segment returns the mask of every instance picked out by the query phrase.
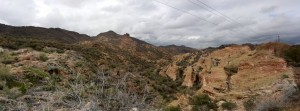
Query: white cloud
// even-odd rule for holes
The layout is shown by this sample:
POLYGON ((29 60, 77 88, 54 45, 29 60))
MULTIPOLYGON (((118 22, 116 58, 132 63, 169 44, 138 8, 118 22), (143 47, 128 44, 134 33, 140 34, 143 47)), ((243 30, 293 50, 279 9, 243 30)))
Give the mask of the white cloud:
POLYGON ((299 8, 300 0, 263 0, 265 1, 257 0, 246 1, 236 0, 200 0, 239 23, 233 22, 226 17, 222 17, 218 12, 211 13, 204 8, 205 6, 196 0, 190 0, 198 5, 189 2, 189 0, 157 0, 168 4, 181 10, 186 11, 196 16, 190 15, 171 8, 154 1, 142 0, 52 0, 0 0, 0 22, 11 25, 30 25, 46 27, 58 27, 87 34, 93 36, 105 31, 112 30, 122 34, 129 33, 133 36, 151 43, 158 45, 165 45, 170 44, 185 45, 197 48, 210 46, 214 46, 227 43, 234 43, 272 41, 277 36, 259 36, 262 35, 268 35, 281 34, 283 39, 287 41, 296 43, 300 35, 299 29, 300 17, 299 8), (200 18, 217 24, 217 26, 199 19, 200 18))

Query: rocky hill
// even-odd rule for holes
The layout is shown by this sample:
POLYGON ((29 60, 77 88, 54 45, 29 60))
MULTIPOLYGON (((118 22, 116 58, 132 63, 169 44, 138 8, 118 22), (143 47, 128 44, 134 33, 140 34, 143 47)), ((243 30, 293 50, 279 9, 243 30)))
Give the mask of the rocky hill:
POLYGON ((66 30, 58 28, 47 28, 28 26, 20 26, 22 27, 11 26, 3 24, 0 23, 0 37, 5 37, 24 38, 32 38, 46 40, 51 40, 58 41, 66 43, 73 43, 78 42, 84 40, 89 40, 90 38, 89 36, 84 34, 80 34, 76 32, 66 30))
MULTIPOLYGON (((296 83, 297 79, 294 79, 294 74, 291 67, 290 69, 283 58, 276 56, 280 53, 280 49, 285 49, 290 46, 284 44, 274 43, 260 44, 255 49, 251 49, 249 45, 232 45, 221 48, 208 53, 204 52, 200 53, 192 53, 174 56, 171 63, 161 70, 160 74, 167 76, 173 80, 174 82, 179 80, 182 86, 192 88, 196 88, 195 92, 191 94, 180 94, 176 97, 179 99, 170 103, 171 106, 179 106, 187 110, 192 110, 195 105, 191 105, 188 98, 191 96, 207 94, 216 101, 216 105, 219 104, 219 110, 223 109, 220 107, 227 108, 222 106, 223 103, 236 105, 234 109, 245 110, 268 110, 274 106, 280 107, 284 106, 283 102, 287 102, 290 96, 297 93, 296 83), (254 106, 247 106, 247 102, 255 102, 254 97, 259 103, 254 106), (281 98, 277 102, 277 98, 281 98)), ((205 107, 204 103, 201 107, 205 107)))
POLYGON ((183 45, 179 46, 175 45, 169 45, 165 46, 161 46, 159 47, 164 48, 171 51, 171 53, 172 51, 174 55, 185 53, 188 53, 200 51, 198 50, 193 48, 187 47, 183 45))
POLYGON ((199 50, 194 49, 183 46, 175 46, 175 45, 159 47, 137 39, 132 37, 128 34, 121 35, 111 31, 100 33, 95 37, 91 37, 62 29, 45 28, 35 27, 19 27, 9 26, 1 24, 0 27, 0 110, 84 110, 146 110, 178 110, 191 111, 214 110, 275 110, 279 109, 286 110, 299 109, 299 64, 299 46, 290 46, 286 44, 278 43, 269 43, 254 45, 250 44, 238 45, 233 44, 199 50))

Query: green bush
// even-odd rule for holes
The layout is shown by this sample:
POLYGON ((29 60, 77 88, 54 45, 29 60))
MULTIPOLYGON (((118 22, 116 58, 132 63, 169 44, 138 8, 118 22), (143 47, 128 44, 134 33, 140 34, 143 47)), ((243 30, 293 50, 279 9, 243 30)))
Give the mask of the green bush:
POLYGON ((79 61, 75 63, 75 67, 82 67, 83 66, 83 62, 81 61, 79 61))
POLYGON ((244 108, 248 111, 253 111, 256 105, 255 102, 255 98, 253 97, 249 99, 243 103, 244 108))
POLYGON ((64 53, 65 51, 61 49, 57 49, 56 52, 59 53, 64 53))
POLYGON ((213 102, 207 94, 202 94, 195 96, 190 99, 190 104, 195 106, 193 106, 193 111, 196 111, 205 110, 209 111, 210 109, 217 110, 218 107, 217 106, 215 102, 213 102))
POLYGON ((10 54, 11 53, 5 52, 1 54, 0 55, 0 61, 4 64, 10 64, 15 63, 18 59, 10 54))
POLYGON ((27 92, 27 88, 28 88, 26 84, 22 83, 19 88, 19 90, 23 93, 21 94, 25 94, 27 92))
POLYGON ((282 79, 288 78, 290 77, 286 74, 283 74, 282 77, 282 79))
POLYGON ((11 75, 8 68, 4 67, 0 67, 0 80, 5 81, 6 81, 6 84, 5 85, 9 88, 18 87, 22 84, 21 83, 17 81, 15 76, 11 75))
POLYGON ((49 59, 46 55, 45 53, 41 53, 39 56, 39 60, 43 61, 44 62, 48 60, 49 59))
POLYGON ((164 107, 163 111, 181 111, 180 107, 176 106, 169 106, 165 108, 164 107))
POLYGON ((9 69, 5 67, 1 66, 3 67, 0 66, 0 79, 3 80, 11 80, 15 78, 9 73, 9 69))
POLYGON ((236 65, 230 65, 225 67, 224 68, 224 69, 227 75, 233 75, 233 74, 238 72, 238 66, 236 65))
POLYGON ((49 75, 45 72, 42 70, 35 68, 24 68, 24 71, 25 79, 28 79, 29 81, 30 82, 36 84, 41 82, 45 77, 49 77, 49 75))
POLYGON ((284 53, 284 57, 286 60, 287 61, 288 61, 290 65, 299 66, 300 66, 300 45, 296 46, 293 46, 287 49, 284 53))
POLYGON ((221 107, 226 110, 232 110, 237 107, 236 103, 230 102, 225 102, 221 104, 221 107))
POLYGON ((200 65, 198 68, 198 72, 201 72, 203 69, 200 65))

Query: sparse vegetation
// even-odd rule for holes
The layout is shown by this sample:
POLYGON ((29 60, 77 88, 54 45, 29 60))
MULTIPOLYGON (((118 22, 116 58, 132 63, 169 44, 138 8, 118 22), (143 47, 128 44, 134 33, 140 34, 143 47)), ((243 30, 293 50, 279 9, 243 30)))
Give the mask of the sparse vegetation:
POLYGON ((252 97, 244 102, 243 103, 244 108, 248 111, 254 111, 255 107, 256 107, 255 100, 256 100, 255 97, 252 97))
POLYGON ((300 45, 296 46, 293 46, 289 48, 284 52, 284 56, 285 58, 289 63, 291 65, 298 67, 300 66, 300 45))
POLYGON ((221 104, 222 108, 226 110, 232 110, 237 107, 236 103, 225 101, 225 102, 221 104))
POLYGON ((282 77, 282 79, 288 78, 290 77, 286 74, 283 74, 282 77))
POLYGON ((42 83, 40 82, 44 81, 45 77, 49 77, 49 75, 45 72, 39 69, 35 68, 28 67, 26 68, 25 66, 24 71, 24 73, 25 79, 29 80, 30 83, 37 84, 42 83))
POLYGON ((16 62, 17 60, 17 58, 13 56, 12 55, 11 53, 7 52, 2 52, 4 53, 0 53, 0 59, 1 63, 6 64, 11 64, 16 62))
POLYGON ((178 106, 169 106, 165 108, 164 107, 163 111, 181 111, 180 107, 178 106))
POLYGON ((46 54, 45 53, 41 53, 39 56, 39 60, 43 61, 44 62, 48 60, 48 58, 46 54))
POLYGON ((206 94, 199 94, 201 95, 194 96, 191 98, 190 99, 190 104, 194 106, 193 107, 192 110, 195 111, 209 111, 210 109, 217 110, 218 107, 217 106, 215 102, 211 100, 211 98, 206 94))
POLYGON ((231 76, 232 76, 238 72, 238 65, 235 65, 231 64, 225 67, 224 68, 225 72, 227 76, 226 82, 227 86, 227 90, 230 91, 232 89, 231 86, 231 76))
MULTIPOLYGON (((138 40, 132 39, 138 45, 130 47, 120 45, 118 40, 105 42, 98 40, 75 43, 76 41, 65 43, 60 40, 53 39, 47 35, 45 40, 35 37, 25 36, 15 37, 11 35, 5 35, 0 37, 0 47, 8 48, 0 52, 0 109, 7 108, 4 110, 59 110, 56 108, 61 108, 81 110, 102 110, 106 111, 138 109, 139 110, 151 110, 149 109, 168 111, 177 111, 188 108, 187 104, 181 104, 177 106, 164 107, 180 97, 188 97, 188 104, 192 106, 192 111, 203 111, 218 110, 217 104, 218 96, 229 95, 229 100, 234 99, 244 99, 246 94, 240 94, 240 92, 227 94, 224 87, 223 83, 227 82, 227 87, 228 91, 233 90, 231 86, 231 77, 239 71, 238 64, 228 64, 223 68, 224 64, 226 60, 226 56, 216 57, 211 52, 231 46, 221 46, 218 48, 209 49, 184 55, 179 61, 174 62, 171 54, 166 50, 162 50, 156 47, 138 40), (177 65, 178 68, 175 80, 160 75, 169 64, 177 65), (195 95, 202 86, 199 74, 202 70, 207 75, 208 90, 204 89, 209 95, 205 94, 195 95), (185 79, 184 71, 188 66, 193 68, 191 77, 192 87, 182 86, 185 79), (23 60, 24 55, 32 51, 40 53, 37 59, 29 60, 23 60), (227 77, 225 82, 223 78, 223 70, 225 70, 227 77), (13 50, 21 48, 31 48, 34 50, 13 50), (51 60, 47 57, 51 55, 51 60), (211 87, 212 83, 215 86, 211 87), (212 87, 212 92, 209 91, 212 87)), ((266 100, 256 105, 256 100, 251 98, 242 103, 247 111, 258 110, 274 110, 279 109, 285 101, 266 100)), ((299 50, 293 46, 284 53, 285 59, 295 67, 299 63, 299 50)), ((274 49, 276 57, 272 53, 261 51, 261 55, 269 54, 267 58, 271 55, 269 60, 277 60, 282 51, 280 47, 274 49)), ((240 51, 244 58, 260 58, 253 49, 248 53, 248 49, 240 51)), ((227 110, 235 110, 237 107, 235 100, 221 104, 222 109, 227 110)), ((244 61, 250 63, 244 65, 246 68, 259 66, 255 63, 244 61)), ((273 49, 272 43, 261 47, 261 49, 273 49)), ((240 60, 235 60, 235 55, 230 54, 233 63, 240 62, 240 60)), ((258 77, 252 73, 251 78, 254 82, 258 77)), ((289 75, 279 72, 282 74, 282 78, 289 78, 289 75)), ((285 95, 282 100, 286 100, 291 95, 285 95)), ((257 93, 256 89, 253 91, 251 86, 248 91, 257 93)), ((241 77, 247 77, 248 75, 241 73, 241 77)), ((280 75, 276 75, 276 79, 280 78, 280 75)), ((235 84, 241 82, 234 80, 235 84)), ((283 94, 289 94, 288 91, 283 94)), ((262 93, 269 93, 267 91, 262 93)))
POLYGON ((6 67, 0 66, 0 80, 5 81, 6 84, 5 85, 9 88, 18 87, 22 84, 18 81, 17 81, 15 76, 11 75, 8 68, 6 67))

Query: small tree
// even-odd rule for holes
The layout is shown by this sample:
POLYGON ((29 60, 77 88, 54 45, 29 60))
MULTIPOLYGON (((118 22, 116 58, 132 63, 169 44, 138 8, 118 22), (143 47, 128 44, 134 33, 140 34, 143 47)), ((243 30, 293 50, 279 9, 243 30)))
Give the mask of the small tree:
POLYGON ((193 111, 210 111, 211 109, 213 110, 217 110, 218 107, 214 101, 212 101, 210 97, 206 94, 202 94, 194 96, 190 99, 190 104, 193 105, 192 110, 193 111))
POLYGON ((44 62, 48 60, 48 56, 47 58, 46 54, 42 53, 39 55, 39 60, 43 61, 44 62))
POLYGON ((232 76, 238 72, 238 66, 236 65, 227 65, 229 66, 225 66, 224 69, 227 76, 226 82, 227 80, 226 85, 227 83, 227 90, 230 91, 231 89, 231 81, 230 83, 231 79, 231 75, 232 76))
POLYGON ((221 106, 223 107, 221 108, 228 110, 232 110, 237 107, 236 103, 230 102, 224 102, 221 106))

